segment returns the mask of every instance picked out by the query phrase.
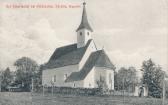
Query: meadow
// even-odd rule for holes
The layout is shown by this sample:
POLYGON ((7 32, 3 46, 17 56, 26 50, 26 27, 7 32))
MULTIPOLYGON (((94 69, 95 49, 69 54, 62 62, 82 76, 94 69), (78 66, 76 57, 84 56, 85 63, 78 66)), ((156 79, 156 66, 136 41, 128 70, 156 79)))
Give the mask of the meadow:
MULTIPOLYGON (((61 95, 57 94, 53 96, 51 94, 45 95, 39 94, 23 93, 25 92, 15 93, 4 92, 0 93, 0 105, 162 105, 162 101, 161 99, 147 98, 132 97, 114 96, 79 96, 65 95, 61 95)), ((168 105, 168 101, 166 99, 165 105, 168 105)))

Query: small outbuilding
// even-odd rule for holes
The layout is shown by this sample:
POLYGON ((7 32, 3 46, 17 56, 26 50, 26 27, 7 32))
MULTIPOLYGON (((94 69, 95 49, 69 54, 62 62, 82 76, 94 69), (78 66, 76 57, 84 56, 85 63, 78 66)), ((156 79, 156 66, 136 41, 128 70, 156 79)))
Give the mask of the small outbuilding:
POLYGON ((148 95, 148 86, 145 84, 137 84, 135 87, 134 96, 143 97, 147 97, 148 95))

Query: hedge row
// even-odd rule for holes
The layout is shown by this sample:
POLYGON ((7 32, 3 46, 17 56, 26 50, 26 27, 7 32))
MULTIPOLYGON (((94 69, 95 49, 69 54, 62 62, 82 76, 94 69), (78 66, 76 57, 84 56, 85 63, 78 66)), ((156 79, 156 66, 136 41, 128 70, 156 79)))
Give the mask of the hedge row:
POLYGON ((53 91, 53 94, 68 94, 71 95, 69 94, 76 95, 100 95, 104 94, 102 90, 103 89, 95 88, 90 88, 92 89, 88 88, 78 88, 64 87, 46 87, 42 88, 41 87, 40 91, 43 92, 43 88, 44 89, 44 93, 52 93, 53 91))

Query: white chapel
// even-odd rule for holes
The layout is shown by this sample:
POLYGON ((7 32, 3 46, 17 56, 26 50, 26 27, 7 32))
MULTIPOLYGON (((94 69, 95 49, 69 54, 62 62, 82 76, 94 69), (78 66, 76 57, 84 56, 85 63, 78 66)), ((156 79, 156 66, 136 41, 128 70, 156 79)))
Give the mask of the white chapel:
POLYGON ((77 43, 76 43, 69 45, 64 46, 56 49, 53 54, 50 58, 48 62, 45 64, 44 69, 42 72, 42 82, 43 86, 50 86, 63 87, 84 88, 97 88, 98 86, 97 81, 98 81, 102 78, 103 78, 109 90, 114 90, 114 71, 115 67, 114 66, 107 55, 103 49, 102 50, 98 50, 95 43, 91 36, 92 36, 92 34, 93 30, 89 24, 87 17, 86 8, 86 3, 83 3, 83 8, 82 19, 80 24, 76 31, 77 35, 77 43))

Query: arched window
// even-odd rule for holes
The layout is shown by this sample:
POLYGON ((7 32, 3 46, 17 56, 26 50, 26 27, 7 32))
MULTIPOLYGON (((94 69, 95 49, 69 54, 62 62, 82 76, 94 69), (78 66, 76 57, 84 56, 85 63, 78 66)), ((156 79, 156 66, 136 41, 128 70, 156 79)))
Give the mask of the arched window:
POLYGON ((80 32, 80 36, 82 36, 82 32, 80 32))
POLYGON ((89 32, 87 32, 88 37, 89 36, 89 32))

